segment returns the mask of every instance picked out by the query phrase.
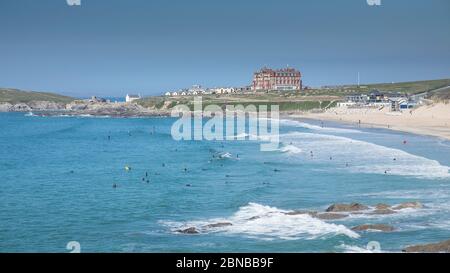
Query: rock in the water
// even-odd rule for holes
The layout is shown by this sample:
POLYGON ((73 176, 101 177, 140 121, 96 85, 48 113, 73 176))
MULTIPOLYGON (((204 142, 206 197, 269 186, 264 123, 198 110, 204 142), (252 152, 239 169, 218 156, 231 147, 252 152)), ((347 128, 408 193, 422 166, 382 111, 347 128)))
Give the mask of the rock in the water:
POLYGON ((323 220, 336 220, 348 217, 349 216, 345 214, 331 213, 320 213, 313 216, 314 217, 323 220))
POLYGON ((418 245, 414 246, 410 246, 404 249, 403 252, 412 253, 450 253, 450 240, 448 240, 443 242, 430 244, 418 245))
POLYGON ((360 225, 352 228, 352 230, 357 231, 362 231, 373 230, 385 232, 390 232, 394 230, 394 227, 388 225, 382 224, 366 224, 364 225, 360 225))
POLYGON ((179 230, 177 230, 177 232, 187 234, 197 234, 199 233, 195 227, 190 227, 190 228, 179 230))
POLYGON ((386 210, 391 208, 391 206, 387 204, 379 203, 381 204, 377 204, 375 208, 377 209, 375 210, 386 210))
POLYGON ((423 205, 419 202, 407 202, 396 206, 392 209, 397 210, 399 210, 409 208, 418 209, 423 208, 423 205))
POLYGON ((392 210, 388 208, 386 209, 378 209, 374 210, 371 214, 380 215, 384 215, 393 214, 397 212, 392 210))
POLYGON ((302 215, 307 214, 312 216, 317 214, 317 212, 311 211, 307 211, 299 210, 297 211, 293 211, 285 213, 285 215, 295 216, 296 215, 302 215))
POLYGON ((353 203, 349 204, 334 204, 327 208, 326 212, 349 212, 356 211, 367 210, 368 208, 367 206, 357 203, 353 203))
POLYGON ((221 227, 232 226, 232 223, 226 222, 222 222, 220 223, 216 223, 207 225, 206 228, 217 228, 221 227))

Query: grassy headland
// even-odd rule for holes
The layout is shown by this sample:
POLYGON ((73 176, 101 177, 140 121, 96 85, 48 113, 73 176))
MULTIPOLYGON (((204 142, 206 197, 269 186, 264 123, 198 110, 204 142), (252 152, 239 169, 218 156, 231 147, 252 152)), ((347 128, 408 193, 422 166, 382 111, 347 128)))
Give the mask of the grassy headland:
POLYGON ((16 89, 8 89, 0 88, 0 103, 8 103, 12 104, 23 103, 28 103, 32 101, 45 101, 59 103, 69 103, 75 99, 70 97, 52 93, 42 92, 38 92, 24 91, 16 89))
MULTIPOLYGON (((246 106, 251 104, 256 106, 263 105, 278 105, 281 111, 294 111, 298 110, 302 111, 306 111, 314 109, 324 109, 335 106, 337 102, 340 98, 335 96, 310 96, 306 97, 304 94, 295 92, 260 92, 253 94, 232 94, 210 95, 202 95, 202 99, 203 107, 214 104, 223 108, 227 105, 241 105, 246 106)), ((173 97, 159 96, 141 99, 138 103, 145 107, 164 110, 170 109, 178 105, 186 105, 193 111, 193 96, 181 96, 173 97)))

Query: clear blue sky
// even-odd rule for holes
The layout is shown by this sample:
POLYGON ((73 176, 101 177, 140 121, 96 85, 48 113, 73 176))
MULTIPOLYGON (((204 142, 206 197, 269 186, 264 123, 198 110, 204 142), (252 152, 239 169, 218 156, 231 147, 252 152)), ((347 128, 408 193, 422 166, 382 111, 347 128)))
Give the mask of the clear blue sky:
POLYGON ((0 86, 34 90, 52 91, 75 96, 101 95, 122 96, 128 92, 149 95, 189 86, 197 83, 207 86, 238 86, 250 84, 253 72, 262 66, 281 67, 288 65, 301 69, 305 85, 315 86, 334 84, 355 83, 360 70, 362 82, 385 82, 445 78, 450 78, 450 0, 383 0, 380 7, 367 6, 366 0, 279 0, 275 1, 227 0, 83 0, 80 7, 67 6, 66 0, 0 0, 0 86))

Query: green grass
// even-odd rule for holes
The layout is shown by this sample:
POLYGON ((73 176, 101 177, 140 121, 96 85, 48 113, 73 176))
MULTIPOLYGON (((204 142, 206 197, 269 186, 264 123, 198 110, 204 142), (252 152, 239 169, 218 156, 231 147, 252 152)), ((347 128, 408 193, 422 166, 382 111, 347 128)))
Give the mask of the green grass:
POLYGON ((445 88, 441 90, 434 92, 431 93, 429 97, 431 99, 434 101, 441 102, 449 102, 450 100, 450 86, 449 88, 445 88))
POLYGON ((359 87, 355 85, 351 85, 341 86, 331 89, 313 89, 306 91, 304 91, 306 95, 310 96, 327 95, 340 96, 344 96, 354 94, 365 94, 369 93, 374 90, 378 90, 382 92, 388 92, 408 94, 416 94, 426 92, 440 88, 445 87, 450 85, 450 79, 441 79, 439 80, 417 81, 413 82, 393 83, 368 84, 364 84, 359 87))
POLYGON ((0 102, 7 102, 12 104, 21 103, 27 103, 33 101, 47 101, 61 103, 68 103, 74 100, 74 98, 69 97, 51 93, 43 92, 31 92, 14 89, 0 89, 0 102))
MULTIPOLYGON (((217 105, 223 109, 228 105, 233 106, 241 105, 245 107, 252 105, 256 106, 258 110, 261 105, 278 105, 280 111, 297 111, 295 110, 306 111, 316 109, 323 109, 326 107, 335 106, 340 97, 332 97, 328 96, 320 97, 306 97, 300 94, 276 93, 263 93, 254 95, 250 94, 216 95, 206 95, 202 96, 202 103, 203 109, 210 105, 217 105)), ((144 107, 159 109, 161 109, 165 104, 169 110, 177 105, 187 105, 192 111, 194 108, 194 100, 192 96, 180 97, 160 97, 151 97, 142 99, 137 102, 144 107)))
MULTIPOLYGON (((353 85, 340 86, 333 89, 315 89, 303 90, 300 92, 291 91, 281 92, 274 91, 270 92, 261 92, 246 94, 202 95, 204 107, 211 104, 215 104, 224 108, 227 105, 234 105, 241 104, 245 106, 251 104, 258 106, 264 104, 266 105, 275 104, 279 105, 281 111, 290 111, 297 110, 304 111, 336 106, 338 100, 342 100, 345 96, 353 94, 366 94, 376 90, 383 92, 388 92, 408 94, 417 94, 444 87, 450 85, 450 79, 444 79, 440 80, 436 80, 396 83, 387 83, 363 85, 360 87, 353 85)), ((193 96, 181 96, 173 97, 157 96, 155 97, 150 97, 139 100, 138 103, 145 107, 160 109, 165 105, 169 109, 180 104, 188 105, 192 110, 193 104, 193 96)), ((438 94, 434 94, 436 98, 450 98, 449 91, 438 94)))

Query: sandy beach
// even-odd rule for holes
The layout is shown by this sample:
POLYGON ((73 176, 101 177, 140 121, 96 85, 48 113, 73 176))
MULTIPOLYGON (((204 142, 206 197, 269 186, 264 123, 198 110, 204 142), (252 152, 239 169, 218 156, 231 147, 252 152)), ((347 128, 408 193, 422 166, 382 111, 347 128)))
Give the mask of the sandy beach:
POLYGON ((321 113, 312 113, 292 114, 288 117, 295 118, 308 118, 320 120, 327 120, 341 122, 350 123, 366 127, 378 127, 418 134, 434 136, 444 138, 450 141, 450 104, 440 103, 423 106, 410 110, 405 110, 401 112, 390 112, 389 109, 375 109, 371 108, 365 109, 360 108, 356 109, 338 108, 333 108, 321 113))

